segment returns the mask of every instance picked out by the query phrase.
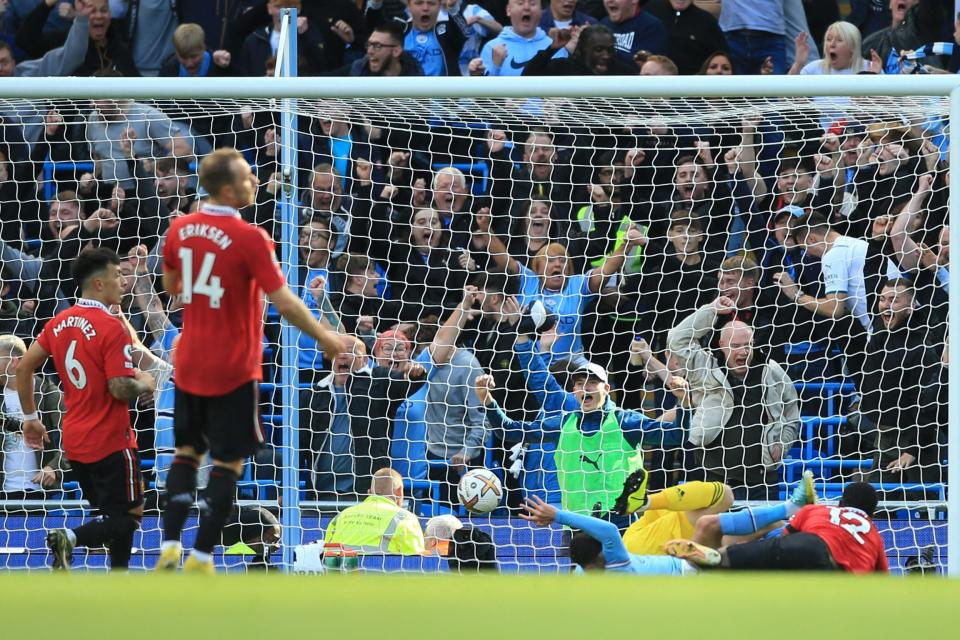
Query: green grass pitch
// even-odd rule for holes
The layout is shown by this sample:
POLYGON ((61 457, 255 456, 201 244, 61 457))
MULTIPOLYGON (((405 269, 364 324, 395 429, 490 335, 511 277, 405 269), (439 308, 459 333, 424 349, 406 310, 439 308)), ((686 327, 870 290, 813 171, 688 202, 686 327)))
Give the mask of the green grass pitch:
POLYGON ((685 578, 648 578, 609 575, 584 577, 560 576, 345 576, 219 575, 215 577, 38 573, 0 575, 0 621, 5 639, 33 637, 206 639, 265 638, 276 640, 319 638, 393 640, 397 638, 562 638, 642 640, 789 638, 820 639, 955 638, 960 634, 960 582, 936 578, 895 578, 845 576, 712 574, 685 578))

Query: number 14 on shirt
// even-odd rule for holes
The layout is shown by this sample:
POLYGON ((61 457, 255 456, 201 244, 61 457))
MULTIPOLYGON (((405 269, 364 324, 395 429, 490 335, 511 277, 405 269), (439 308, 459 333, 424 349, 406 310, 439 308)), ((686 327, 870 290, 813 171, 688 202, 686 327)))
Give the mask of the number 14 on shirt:
POLYGON ((222 287, 220 277, 213 274, 216 259, 216 255, 211 252, 205 252, 196 278, 193 277, 193 250, 183 246, 179 250, 179 257, 181 261, 183 277, 182 299, 183 303, 192 303, 194 294, 208 296, 210 307, 216 309, 220 308, 220 302, 225 291, 222 287))

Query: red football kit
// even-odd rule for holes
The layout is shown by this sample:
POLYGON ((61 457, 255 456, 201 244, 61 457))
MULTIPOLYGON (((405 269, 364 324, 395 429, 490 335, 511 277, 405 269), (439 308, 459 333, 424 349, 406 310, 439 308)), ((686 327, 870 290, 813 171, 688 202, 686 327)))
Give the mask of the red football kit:
POLYGON ((863 511, 854 508, 823 505, 807 505, 794 515, 788 526, 792 531, 811 533, 822 539, 829 549, 836 564, 844 570, 853 573, 888 572, 889 568, 881 536, 874 522, 863 511))
POLYGON ((182 332, 176 355, 176 384, 179 389, 195 395, 208 397, 224 395, 245 383, 262 378, 263 324, 263 292, 271 293, 284 286, 285 280, 275 260, 273 243, 263 230, 242 220, 234 208, 205 204, 198 212, 174 220, 168 232, 163 251, 165 269, 180 273, 182 283, 183 321, 182 332))
POLYGON ((119 450, 138 447, 131 425, 128 402, 116 399, 108 390, 108 379, 119 377, 135 377, 131 338, 125 325, 100 302, 81 298, 74 306, 59 313, 47 323, 37 339, 41 347, 52 356, 57 371, 63 383, 66 411, 63 420, 62 446, 68 460, 92 464, 119 450))

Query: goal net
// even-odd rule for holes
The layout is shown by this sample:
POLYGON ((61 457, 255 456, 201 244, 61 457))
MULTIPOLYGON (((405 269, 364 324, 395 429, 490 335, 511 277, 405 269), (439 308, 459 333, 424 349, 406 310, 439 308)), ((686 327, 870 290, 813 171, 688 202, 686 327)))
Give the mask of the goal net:
MULTIPOLYGON (((267 312, 261 407, 266 445, 245 466, 237 494, 241 506, 216 561, 239 570, 261 555, 259 507, 291 526, 300 567, 309 570, 332 517, 369 494, 373 472, 389 466, 403 476, 405 505, 422 521, 446 513, 491 536, 501 571, 566 572, 569 532, 558 526, 539 528, 517 517, 527 496, 628 526, 632 519, 610 515, 627 473, 644 465, 651 491, 697 480, 727 484, 738 505, 786 500, 806 469, 813 472, 821 500, 836 501, 849 481, 871 481, 881 496, 877 519, 894 570, 945 565, 947 311, 948 271, 946 98, 848 97, 844 98, 549 98, 78 100, 0 100, 0 246, 2 253, 3 506, 0 515, 0 566, 12 569, 47 567, 44 530, 74 524, 91 514, 58 446, 64 381, 43 370, 41 413, 53 438, 40 454, 26 448, 17 430, 18 402, 10 382, 20 337, 28 344, 47 320, 76 299, 70 264, 88 246, 109 246, 121 255, 128 285, 121 310, 155 360, 143 359, 160 380, 155 398, 131 406, 141 457, 146 510, 131 567, 151 568, 159 548, 162 489, 173 451, 172 406, 179 304, 161 289, 161 246, 171 218, 197 208, 197 161, 218 146, 240 148, 260 180, 256 203, 242 214, 272 236, 295 291, 322 321, 361 339, 366 349, 326 362, 310 338, 282 341, 277 313, 267 312), (496 510, 470 515, 459 502, 456 484, 466 469, 490 468, 503 488, 496 510), (285 108, 299 118, 295 133, 281 127, 285 108), (542 331, 538 302, 557 321, 542 331), (282 145, 296 142, 294 162, 285 165, 282 145), (284 430, 294 435, 296 451, 282 447, 284 430), (280 505, 285 482, 295 503, 280 505), (297 387, 283 402, 284 379, 297 387)), ((447 567, 442 556, 401 556, 393 548, 361 558, 362 569, 434 571, 447 567)), ((105 567, 105 550, 77 550, 76 566, 105 567)), ((428 544, 449 534, 450 518, 428 530, 428 544)), ((268 545, 273 562, 294 557, 268 545)))

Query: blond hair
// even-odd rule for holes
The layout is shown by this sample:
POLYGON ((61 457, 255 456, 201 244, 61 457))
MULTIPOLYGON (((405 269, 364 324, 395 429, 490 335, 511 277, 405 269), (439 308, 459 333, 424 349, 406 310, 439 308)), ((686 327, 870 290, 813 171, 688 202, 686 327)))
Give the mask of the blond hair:
POLYGON ((679 75, 679 69, 673 60, 666 56, 657 54, 653 54, 646 57, 644 64, 647 62, 653 62, 660 65, 669 75, 679 75))
POLYGON ((205 50, 205 33, 203 29, 200 25, 193 23, 185 23, 176 28, 173 35, 173 44, 176 52, 180 57, 185 57, 194 53, 198 50, 205 50))
POLYGON ((721 263, 720 270, 722 272, 740 271, 743 277, 751 278, 755 281, 759 281, 761 273, 760 269, 756 262, 748 256, 744 255, 736 255, 726 259, 721 263))
POLYGON ((402 492, 403 480, 401 474, 389 467, 384 467, 374 472, 370 490, 372 495, 388 496, 392 496, 396 495, 398 491, 402 492))
POLYGON ((12 334, 4 334, 0 336, 0 357, 23 357, 27 350, 24 340, 17 336, 12 334))
MULTIPOLYGON (((852 52, 850 67, 856 74, 863 70, 863 59, 861 51, 862 45, 862 36, 860 30, 852 23, 845 21, 838 21, 833 23, 827 28, 822 45, 822 50, 825 54, 826 48, 827 37, 832 33, 840 37, 850 48, 852 52)), ((826 75, 831 72, 829 57, 824 54, 824 57, 821 62, 823 71, 826 75)))

